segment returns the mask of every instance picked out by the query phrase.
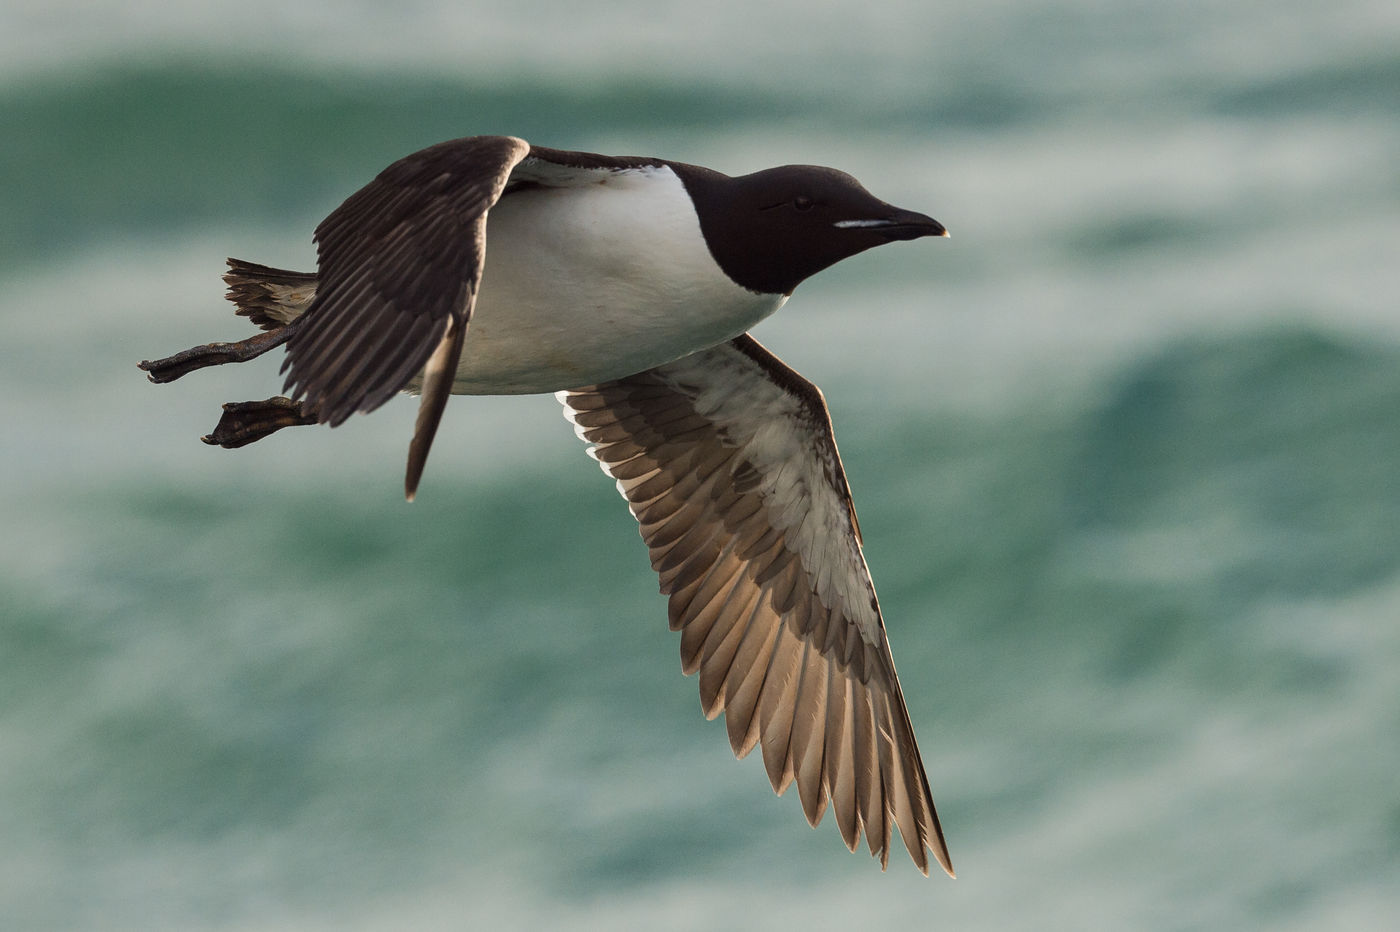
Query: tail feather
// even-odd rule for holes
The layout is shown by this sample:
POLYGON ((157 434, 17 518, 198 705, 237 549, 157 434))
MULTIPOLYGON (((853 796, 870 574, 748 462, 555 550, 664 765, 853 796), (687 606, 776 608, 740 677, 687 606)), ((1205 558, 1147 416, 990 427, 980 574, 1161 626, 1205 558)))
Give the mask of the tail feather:
POLYGON ((317 274, 278 269, 229 257, 227 261, 229 268, 223 277, 228 289, 226 296, 237 307, 237 314, 246 317, 263 330, 274 330, 286 325, 304 313, 314 297, 317 284, 317 274))

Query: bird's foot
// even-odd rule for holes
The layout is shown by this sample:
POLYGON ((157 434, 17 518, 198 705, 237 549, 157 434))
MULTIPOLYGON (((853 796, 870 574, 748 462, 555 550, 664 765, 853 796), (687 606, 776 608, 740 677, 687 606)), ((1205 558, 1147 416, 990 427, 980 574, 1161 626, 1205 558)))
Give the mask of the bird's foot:
POLYGON ((301 404, 281 395, 261 401, 233 402, 224 404, 221 419, 212 433, 201 438, 205 443, 231 449, 250 444, 286 427, 308 425, 318 423, 314 413, 307 413, 301 404))
POLYGON ((165 358, 152 361, 146 360, 139 363, 139 368, 147 372, 149 380, 156 383, 165 383, 173 381, 190 372, 206 367, 251 360, 284 343, 292 333, 290 326, 264 332, 235 343, 216 342, 193 347, 165 358))

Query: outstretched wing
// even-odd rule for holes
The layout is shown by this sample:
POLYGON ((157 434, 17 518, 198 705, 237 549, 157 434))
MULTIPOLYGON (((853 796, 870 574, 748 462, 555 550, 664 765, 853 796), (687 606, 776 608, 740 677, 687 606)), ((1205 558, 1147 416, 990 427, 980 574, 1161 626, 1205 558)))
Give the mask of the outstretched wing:
POLYGON ((816 826, 830 801, 843 841, 854 851, 863 830, 871 851, 886 865, 895 824, 915 864, 927 875, 929 849, 951 875, 951 865, 891 656, 825 403, 819 390, 745 334, 735 340, 621 380, 559 393, 569 419, 629 503, 669 601, 670 626, 681 633, 682 668, 687 675, 698 671, 703 711, 710 719, 724 711, 730 744, 740 758, 759 744, 770 781, 779 794, 795 781, 806 817, 816 826))

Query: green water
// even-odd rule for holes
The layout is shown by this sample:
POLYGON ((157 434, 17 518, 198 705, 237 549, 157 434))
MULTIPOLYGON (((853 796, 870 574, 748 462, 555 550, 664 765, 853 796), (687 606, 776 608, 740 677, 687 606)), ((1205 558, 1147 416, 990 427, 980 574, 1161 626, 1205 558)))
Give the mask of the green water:
MULTIPOLYGON (((1400 897, 1400 322, 1396 318, 1396 25, 1385 4, 1151 7, 1122 1, 959 9, 900 3, 879 14, 837 4, 787 37, 789 55, 758 56, 795 6, 717 6, 710 17, 657 20, 651 41, 500 4, 479 15, 517 43, 497 48, 430 3, 389 27, 366 11, 334 21, 337 47, 297 59, 329 8, 316 5, 253 61, 219 49, 235 8, 217 5, 133 40, 117 6, 61 29, 35 13, 15 27, 54 55, 22 54, 0 83, 0 418, 0 799, 0 924, 26 929, 775 928, 880 922, 921 928, 1384 929, 1400 897), (827 391, 903 685, 960 879, 954 882, 844 852, 832 825, 806 830, 796 800, 772 798, 758 763, 732 761, 720 723, 705 723, 631 517, 547 398, 454 399, 418 502, 403 504, 398 487, 414 406, 405 399, 336 430, 298 429, 232 453, 199 445, 223 403, 276 392, 276 359, 151 387, 134 362, 245 331, 220 300, 223 256, 310 268, 314 222, 389 160, 432 140, 506 131, 549 145, 662 155, 740 172, 787 160, 852 169, 876 193, 946 221, 953 239, 880 249, 810 281, 758 336, 827 391), (414 36, 426 57, 393 57, 414 36), (547 46, 549 67, 520 67, 547 46), (64 53, 60 33, 92 48, 64 53)), ((641 7, 598 13, 621 28, 641 7)))

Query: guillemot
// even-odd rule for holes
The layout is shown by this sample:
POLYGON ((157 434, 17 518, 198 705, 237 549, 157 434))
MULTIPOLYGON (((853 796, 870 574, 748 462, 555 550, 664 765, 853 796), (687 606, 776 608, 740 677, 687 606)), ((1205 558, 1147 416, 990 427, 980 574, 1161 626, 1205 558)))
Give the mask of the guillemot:
POLYGON ((771 784, 780 795, 795 781, 807 820, 817 826, 830 802, 843 841, 854 852, 862 834, 886 868, 894 826, 918 869, 928 874, 928 852, 953 873, 862 549, 859 527, 822 392, 746 333, 783 304, 801 281, 841 260, 887 242, 948 234, 937 220, 878 200, 848 174, 818 166, 784 166, 737 177, 661 158, 618 157, 545 148, 503 135, 442 142, 396 161, 331 213, 316 229, 318 270, 295 272, 229 259, 229 299, 264 332, 238 343, 211 343, 140 365, 154 382, 168 382, 201 367, 248 360, 286 344, 284 396, 229 405, 207 442, 232 449, 288 426, 343 423, 352 413, 372 411, 402 390, 422 393, 404 484, 411 501, 449 394, 555 393, 578 434, 630 505, 667 599, 670 627, 681 632, 682 671, 698 674, 704 715, 724 713, 731 748, 740 758, 759 746, 771 784))

